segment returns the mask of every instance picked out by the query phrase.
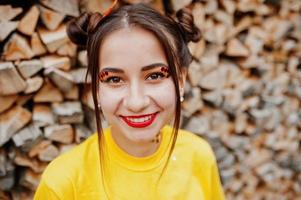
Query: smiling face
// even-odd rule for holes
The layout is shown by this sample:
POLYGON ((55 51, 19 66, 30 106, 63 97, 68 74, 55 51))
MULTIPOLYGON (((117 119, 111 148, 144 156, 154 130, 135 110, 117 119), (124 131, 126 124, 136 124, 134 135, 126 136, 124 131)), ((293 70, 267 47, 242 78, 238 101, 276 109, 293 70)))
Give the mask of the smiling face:
POLYGON ((171 77, 169 76, 167 60, 165 56, 164 51, 158 39, 150 32, 144 29, 137 27, 119 29, 107 36, 104 40, 100 50, 99 100, 102 111, 106 119, 111 126, 112 134, 115 138, 122 138, 122 142, 137 143, 143 143, 151 141, 159 132, 162 127, 172 121, 174 117, 176 100, 175 87, 171 77))

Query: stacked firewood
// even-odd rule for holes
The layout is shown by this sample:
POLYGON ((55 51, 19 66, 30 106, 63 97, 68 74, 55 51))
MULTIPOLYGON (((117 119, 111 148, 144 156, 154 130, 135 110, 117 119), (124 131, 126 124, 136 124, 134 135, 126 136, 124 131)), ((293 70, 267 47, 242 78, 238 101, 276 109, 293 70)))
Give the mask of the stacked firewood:
MULTIPOLYGON (((227 199, 247 200, 268 199, 272 200, 301 198, 301 100, 301 0, 245 0, 241 1, 229 0, 173 0, 169 1, 149 0, 124 1, 124 3, 148 3, 162 12, 172 13, 186 6, 191 7, 197 25, 202 32, 203 37, 199 42, 188 44, 194 59, 189 69, 183 108, 182 127, 207 139, 214 148, 227 199)), ((87 69, 86 51, 72 44, 66 34, 66 25, 67 21, 85 11, 103 11, 113 2, 109 0, 41 0, 28 2, 24 5, 22 1, 12 1, 12 4, 0 5, 0 48, 1 52, 0 71, 0 199, 31 199, 40 179, 40 175, 51 160, 80 143, 95 131, 93 106, 89 84, 85 84, 85 76, 87 69)))
POLYGON ((184 127, 209 139, 215 150, 225 189, 228 199, 259 199, 279 200, 284 199, 301 199, 301 193, 301 142, 301 27, 301 1, 297 0, 284 1, 260 1, 246 0, 242 1, 222 0, 218 1, 210 0, 198 2, 194 4, 193 10, 197 25, 202 30, 203 38, 199 43, 190 46, 196 59, 189 68, 189 85, 187 89, 187 97, 183 107, 186 121, 184 127))

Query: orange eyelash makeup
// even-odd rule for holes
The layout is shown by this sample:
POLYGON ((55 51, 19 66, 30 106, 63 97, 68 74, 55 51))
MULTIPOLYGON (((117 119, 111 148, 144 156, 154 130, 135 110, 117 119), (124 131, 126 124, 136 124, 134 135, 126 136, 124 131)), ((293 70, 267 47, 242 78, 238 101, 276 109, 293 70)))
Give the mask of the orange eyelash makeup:
POLYGON ((100 73, 99 76, 101 82, 103 82, 104 81, 106 76, 108 76, 109 73, 106 71, 104 71, 100 73))
POLYGON ((170 74, 169 73, 169 69, 166 67, 161 67, 160 71, 161 69, 161 73, 162 71, 167 78, 168 78, 170 74))

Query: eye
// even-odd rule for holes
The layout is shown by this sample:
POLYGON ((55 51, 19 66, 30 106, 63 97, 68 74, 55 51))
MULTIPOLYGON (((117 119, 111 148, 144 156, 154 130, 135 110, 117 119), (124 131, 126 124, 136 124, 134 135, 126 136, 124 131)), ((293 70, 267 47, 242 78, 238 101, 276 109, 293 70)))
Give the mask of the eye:
POLYGON ((163 73, 159 72, 155 72, 151 74, 147 77, 147 80, 155 80, 160 79, 165 77, 165 75, 163 73))
POLYGON ((116 76, 111 76, 113 77, 109 77, 102 82, 109 83, 118 84, 123 82, 121 78, 116 76))

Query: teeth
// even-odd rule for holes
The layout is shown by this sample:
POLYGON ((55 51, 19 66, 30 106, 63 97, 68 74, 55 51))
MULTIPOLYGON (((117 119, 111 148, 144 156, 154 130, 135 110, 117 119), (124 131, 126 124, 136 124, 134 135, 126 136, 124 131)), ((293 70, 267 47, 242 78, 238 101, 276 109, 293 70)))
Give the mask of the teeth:
POLYGON ((148 117, 136 118, 131 118, 127 117, 127 121, 128 120, 135 123, 139 123, 147 121, 151 119, 151 116, 146 116, 148 117))

